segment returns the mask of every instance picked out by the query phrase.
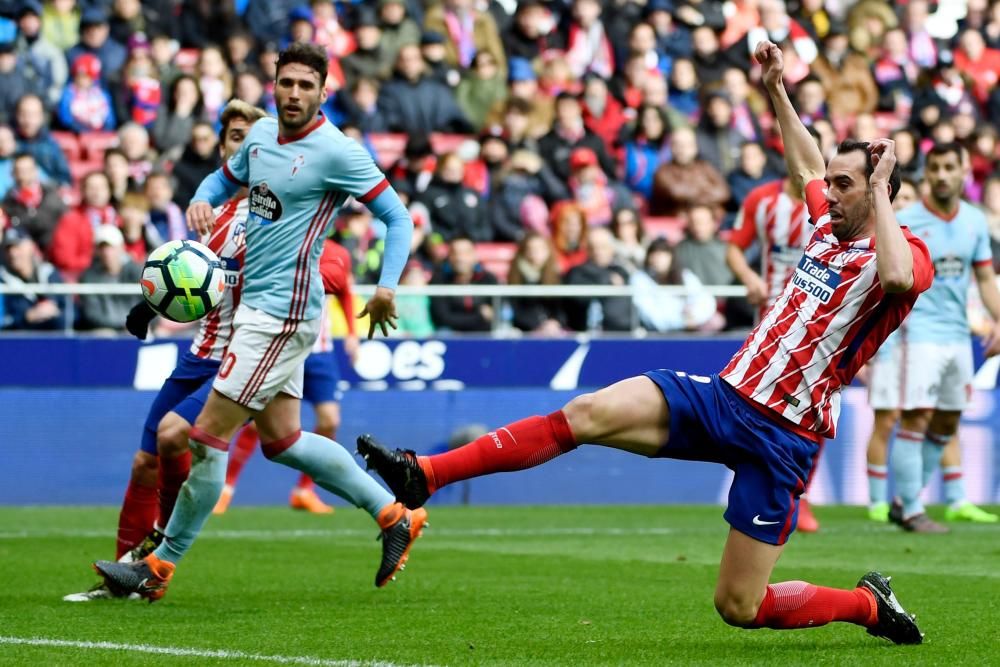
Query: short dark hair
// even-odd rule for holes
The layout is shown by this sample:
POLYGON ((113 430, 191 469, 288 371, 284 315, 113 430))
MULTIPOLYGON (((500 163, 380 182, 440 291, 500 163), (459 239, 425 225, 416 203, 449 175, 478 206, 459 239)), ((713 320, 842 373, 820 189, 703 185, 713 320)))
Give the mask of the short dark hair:
POLYGON ((28 152, 24 151, 17 151, 12 157, 12 163, 25 159, 30 159, 38 164, 34 155, 28 152))
MULTIPOLYGON (((871 157, 870 148, 870 142, 848 139, 843 141, 838 145, 837 150, 838 155, 859 151, 865 155, 866 177, 870 177, 874 171, 874 164, 871 157)), ((894 200, 899 189, 901 180, 899 164, 895 164, 889 179, 889 197, 891 203, 894 200)))
POLYGON ((943 156, 952 153, 956 155, 960 164, 963 162, 963 148, 961 144, 956 141, 942 143, 940 142, 935 142, 927 154, 928 161, 932 156, 943 156))
POLYGON ((328 61, 326 51, 320 46, 314 44, 295 42, 279 53, 276 65, 276 71, 280 70, 283 66, 294 63, 303 64, 318 73, 321 85, 325 82, 328 70, 328 61))

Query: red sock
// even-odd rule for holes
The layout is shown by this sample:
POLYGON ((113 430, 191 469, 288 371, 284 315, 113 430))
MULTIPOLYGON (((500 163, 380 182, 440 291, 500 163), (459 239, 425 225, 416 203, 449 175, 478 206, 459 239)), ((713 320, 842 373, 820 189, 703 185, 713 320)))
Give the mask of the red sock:
POLYGON ((756 617, 754 627, 765 627, 775 629, 795 629, 821 626, 834 621, 848 622, 868 627, 877 622, 877 608, 874 597, 868 590, 861 588, 846 590, 816 586, 802 581, 789 581, 767 586, 767 592, 756 617))
POLYGON ((119 517, 116 548, 116 560, 140 543, 146 536, 150 534, 157 519, 158 506, 157 499, 157 487, 139 485, 134 481, 130 481, 125 494, 119 517))
POLYGON ((234 487, 247 461, 252 457, 258 442, 258 434, 255 427, 247 425, 239 433, 234 444, 230 449, 226 478, 226 484, 234 487))
POLYGON ((575 448, 578 444, 562 411, 558 411, 546 416, 534 416, 513 423, 484 435, 472 442, 452 451, 428 457, 418 457, 419 462, 426 475, 431 492, 453 482, 497 472, 521 470, 539 465, 575 448))
POLYGON ((311 477, 305 473, 301 473, 299 478, 295 486, 295 491, 305 491, 310 490, 314 488, 314 483, 311 477))
POLYGON ((159 476, 159 521, 161 528, 165 528, 172 514, 180 488, 187 479, 191 466, 191 450, 185 450, 181 455, 173 458, 160 457, 159 476))

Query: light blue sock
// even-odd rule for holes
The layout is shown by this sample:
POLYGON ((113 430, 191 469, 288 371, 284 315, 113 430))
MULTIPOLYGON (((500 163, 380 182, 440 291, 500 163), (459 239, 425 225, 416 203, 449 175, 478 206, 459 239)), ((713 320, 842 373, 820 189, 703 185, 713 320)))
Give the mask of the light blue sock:
POLYGON ((224 485, 229 453, 189 439, 192 456, 192 464, 188 478, 180 489, 175 507, 165 531, 165 538, 158 548, 153 552, 156 557, 176 564, 190 548, 218 500, 224 485))
POLYGON ((924 512, 924 507, 919 497, 922 486, 923 458, 922 454, 923 434, 900 430, 897 434, 893 444, 891 460, 897 494, 902 500, 904 517, 910 517, 924 512))
POLYGON ((884 465, 868 464, 867 469, 870 504, 872 506, 880 503, 884 503, 888 502, 888 467, 884 465))
POLYGON ((962 469, 959 465, 951 467, 945 467, 942 469, 943 479, 943 492, 945 500, 950 506, 957 506, 967 499, 966 498, 962 469))
POLYGON ((266 445, 261 446, 266 454, 272 460, 305 473, 314 479, 316 484, 366 511, 375 519, 383 508, 395 502, 393 495, 385 489, 370 475, 360 467, 353 456, 339 443, 310 432, 303 432, 297 441, 283 451, 276 454, 266 445))
POLYGON ((944 449, 950 440, 951 436, 928 432, 922 444, 923 473, 922 476, 922 487, 926 486, 939 466, 944 453, 944 449))

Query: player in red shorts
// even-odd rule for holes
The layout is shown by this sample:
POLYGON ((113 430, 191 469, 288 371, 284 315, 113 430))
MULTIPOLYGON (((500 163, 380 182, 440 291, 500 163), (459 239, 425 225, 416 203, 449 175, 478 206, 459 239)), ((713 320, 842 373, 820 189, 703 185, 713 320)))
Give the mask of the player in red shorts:
MULTIPOLYGON (((767 311, 777 300, 794 273, 812 234, 813 229, 809 223, 806 204, 802 197, 801 185, 785 178, 760 185, 751 191, 742 205, 729 240, 726 258, 731 270, 746 287, 748 300, 759 308, 758 322, 763 319, 767 311), (764 276, 760 276, 748 263, 744 254, 756 240, 760 243, 764 276)), ((803 532, 815 532, 820 528, 806 497, 820 458, 818 454, 806 483, 806 492, 800 499, 796 530, 803 532)))
POLYGON ((797 183, 804 183, 805 199, 816 230, 783 293, 720 374, 707 377, 665 370, 651 371, 572 400, 560 411, 511 423, 455 450, 430 457, 418 457, 411 451, 387 450, 366 434, 358 439, 359 452, 409 508, 421 506, 434 491, 450 483, 490 473, 534 467, 589 442, 642 455, 724 463, 735 472, 725 516, 731 528, 724 549, 714 598, 717 611, 727 623, 740 627, 786 629, 814 627, 840 620, 865 627, 869 633, 902 644, 920 644, 923 634, 895 598, 887 578, 874 571, 864 575, 853 589, 834 589, 794 580, 769 585, 770 575, 795 524, 799 496, 818 449, 817 439, 834 436, 840 405, 840 391, 910 311, 918 295, 930 286, 933 272, 926 245, 898 225, 890 202, 899 183, 893 141, 844 142, 828 166, 793 108, 781 81, 783 66, 781 49, 766 40, 755 51, 784 136, 789 172, 797 183))

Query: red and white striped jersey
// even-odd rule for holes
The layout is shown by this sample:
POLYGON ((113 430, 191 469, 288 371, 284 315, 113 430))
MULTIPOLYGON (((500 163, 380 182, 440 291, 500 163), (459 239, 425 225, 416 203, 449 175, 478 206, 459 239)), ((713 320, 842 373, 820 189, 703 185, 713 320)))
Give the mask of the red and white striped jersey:
POLYGON ((352 272, 351 256, 345 248, 330 239, 326 239, 320 259, 320 272, 323 282, 325 295, 323 300, 320 333, 312 349, 312 353, 330 352, 333 348, 331 334, 329 294, 335 296, 338 300, 345 317, 349 335, 355 335, 355 325, 353 313, 352 272))
POLYGON ((813 231, 808 223, 805 202, 793 199, 786 193, 784 180, 777 180, 754 188, 747 197, 729 240, 746 251, 757 239, 761 245, 764 274, 763 278, 768 288, 767 301, 761 306, 758 320, 762 319, 767 310, 775 303, 793 274, 813 231))
POLYGON ((906 228, 902 229, 913 255, 913 286, 905 293, 885 293, 880 284, 876 267, 876 238, 870 237, 841 243, 832 233, 823 181, 813 181, 806 186, 806 204, 816 228, 787 286, 720 375, 755 406, 801 435, 812 437, 834 437, 840 409, 840 392, 909 313, 919 294, 929 287, 933 279, 933 268, 926 245, 906 228))
POLYGON ((224 293, 220 304, 203 319, 199 330, 192 343, 191 353, 201 358, 221 360, 233 334, 233 316, 240 301, 242 284, 242 268, 245 251, 245 238, 248 201, 245 196, 237 199, 232 199, 214 210, 216 221, 213 231, 202 238, 201 242, 212 250, 224 264, 227 288, 224 293))

